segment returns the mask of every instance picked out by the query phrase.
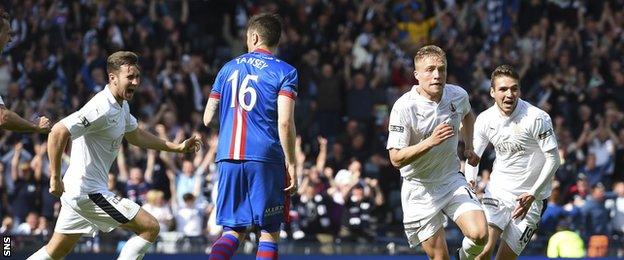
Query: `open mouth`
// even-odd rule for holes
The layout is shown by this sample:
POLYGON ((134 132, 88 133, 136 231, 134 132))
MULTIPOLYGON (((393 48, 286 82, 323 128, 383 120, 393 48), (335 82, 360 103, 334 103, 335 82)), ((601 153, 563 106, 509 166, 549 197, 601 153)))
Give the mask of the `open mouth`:
POLYGON ((126 91, 128 95, 129 94, 133 95, 135 93, 136 89, 130 88, 129 87, 126 91))
POLYGON ((503 104, 508 105, 513 105, 514 104, 513 100, 506 100, 508 101, 503 101, 503 104))

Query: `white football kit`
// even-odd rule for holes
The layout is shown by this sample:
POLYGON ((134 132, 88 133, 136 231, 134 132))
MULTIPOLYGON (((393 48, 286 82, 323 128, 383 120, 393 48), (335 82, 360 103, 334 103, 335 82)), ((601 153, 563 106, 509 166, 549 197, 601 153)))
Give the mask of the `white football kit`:
POLYGON ((70 131, 72 141, 71 154, 69 166, 63 178, 64 187, 65 191, 61 197, 61 208, 55 229, 59 233, 78 234, 76 233, 95 235, 97 230, 109 232, 120 225, 128 222, 138 214, 140 206, 130 200, 115 196, 107 187, 109 170, 116 157, 125 133, 135 130, 138 126, 137 121, 130 113, 128 104, 125 100, 121 106, 115 99, 108 86, 98 93, 78 111, 59 121, 70 131))
POLYGON ((468 211, 482 209, 475 195, 468 187, 466 180, 460 172, 460 164, 457 152, 460 125, 462 120, 471 110, 468 96, 465 90, 456 85, 446 84, 444 88, 442 97, 439 104, 420 95, 415 86, 395 102, 390 117, 387 149, 400 149, 417 144, 430 136, 437 125, 447 123, 453 127, 455 135, 436 146, 409 164, 399 169, 403 178, 401 194, 405 231, 410 245, 414 247, 434 235, 436 231, 443 227, 445 215, 455 220, 462 214, 468 211))
POLYGON ((550 117, 547 113, 523 100, 519 99, 516 107, 510 116, 504 116, 496 104, 483 112, 478 116, 475 123, 473 144, 476 154, 481 156, 488 144, 492 143, 496 153, 496 157, 489 183, 482 200, 488 223, 496 226, 503 231, 502 238, 516 254, 520 254, 536 230, 546 204, 544 200, 550 196, 551 188, 551 180, 547 180, 542 189, 535 192, 535 200, 524 219, 512 219, 511 215, 517 204, 516 198, 524 193, 530 192, 539 177, 546 160, 544 153, 557 148, 557 143, 550 117))

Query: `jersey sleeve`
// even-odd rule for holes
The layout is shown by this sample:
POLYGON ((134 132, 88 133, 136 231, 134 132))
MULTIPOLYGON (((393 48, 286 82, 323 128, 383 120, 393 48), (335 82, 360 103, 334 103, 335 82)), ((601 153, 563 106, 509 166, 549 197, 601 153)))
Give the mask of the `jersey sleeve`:
POLYGON ((460 93, 461 97, 459 105, 459 108, 462 116, 461 118, 465 117, 471 110, 471 105, 469 101, 469 96, 465 90, 459 87, 458 86, 460 93))
POLYGON ((81 109, 71 114, 60 121, 69 131, 71 136, 71 139, 74 140, 90 132, 92 132, 102 128, 105 124, 105 112, 103 109, 99 109, 96 107, 86 106, 81 109))
POLYGON ((125 110, 125 119, 126 121, 125 130, 126 134, 128 132, 134 131, 138 126, 138 122, 136 118, 129 112, 129 108, 127 107, 123 110, 125 110))
POLYGON ((391 112, 389 120, 389 132, 387 146, 388 150, 393 148, 400 149, 408 146, 411 132, 409 127, 411 127, 407 119, 407 115, 403 108, 395 104, 391 112))
POLYGON ((473 138, 473 142, 474 152, 480 157, 481 157, 486 148, 489 143, 489 142, 486 131, 486 127, 485 121, 483 117, 478 117, 475 122, 474 127, 473 138))
POLYGON ((1 96, 0 97, 0 105, 4 106, 5 104, 1 96))
POLYGON ((277 94, 282 95, 295 99, 297 95, 298 81, 298 75, 296 69, 294 69, 286 75, 283 80, 280 86, 279 93, 277 94))
POLYGON ((221 95, 224 82, 225 84, 225 79, 224 79, 226 71, 226 67, 224 66, 218 73, 212 86, 212 89, 209 96, 210 98, 219 99, 221 98, 221 95))
POLYGON ((544 153, 552 149, 557 148, 557 143, 552 124, 550 117, 546 115, 542 115, 535 119, 532 129, 532 133, 531 133, 533 137, 537 142, 540 148, 544 153))

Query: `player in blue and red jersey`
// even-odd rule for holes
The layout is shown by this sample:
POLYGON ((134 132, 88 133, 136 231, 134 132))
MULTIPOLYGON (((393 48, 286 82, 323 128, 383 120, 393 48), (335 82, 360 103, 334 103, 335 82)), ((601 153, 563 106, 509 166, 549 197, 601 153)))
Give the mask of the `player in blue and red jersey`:
POLYGON ((295 145, 294 102, 296 96, 298 78, 296 69, 287 63, 278 59, 272 54, 278 45, 282 29, 281 20, 277 14, 260 14, 250 18, 247 29, 247 45, 249 53, 240 56, 226 63, 218 73, 204 114, 204 124, 211 127, 215 114, 219 110, 219 141, 216 160, 219 176, 217 207, 217 224, 224 226, 224 232, 221 238, 214 243, 209 259, 230 259, 238 247, 240 237, 244 237, 246 227, 254 225, 262 230, 256 259, 277 259, 277 243, 281 223, 285 221, 288 210, 288 196, 296 192, 297 184, 294 149, 295 145))

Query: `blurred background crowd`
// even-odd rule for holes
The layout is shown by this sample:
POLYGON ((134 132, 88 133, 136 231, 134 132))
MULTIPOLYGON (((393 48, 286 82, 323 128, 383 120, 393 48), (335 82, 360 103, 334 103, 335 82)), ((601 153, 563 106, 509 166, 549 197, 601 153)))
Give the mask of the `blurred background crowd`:
MULTIPOLYGON (((291 223, 283 227, 284 240, 326 244, 356 242, 387 243, 386 250, 393 250, 395 244, 405 244, 400 201, 400 175, 390 164, 386 149, 388 115, 394 101, 415 84, 412 59, 416 50, 426 44, 436 44, 448 52, 448 82, 467 89, 476 114, 491 106, 489 74, 498 64, 512 64, 520 73, 523 98, 548 112, 553 120, 563 162, 556 174, 552 193, 539 230, 526 250, 527 254, 545 254, 549 238, 555 233, 570 229, 584 241, 588 254, 624 254, 624 25, 624 1, 541 0, 373 0, 189 1, 135 0, 131 1, 95 0, 2 0, 2 4, 11 16, 12 39, 0 58, 0 92, 8 108, 29 119, 44 115, 54 122, 75 111, 106 85, 106 55, 120 49, 139 52, 142 76, 141 85, 130 106, 141 127, 169 139, 181 139, 195 133, 203 136, 205 147, 195 155, 179 155, 147 151, 125 144, 110 172, 110 189, 140 204, 160 221, 163 245, 155 249, 163 251, 208 246, 221 230, 214 223, 217 176, 214 160, 217 132, 203 127, 201 117, 213 80, 221 65, 246 51, 244 27, 249 16, 261 12, 278 12, 284 19, 284 32, 277 56, 295 66, 300 74, 296 110, 298 171, 301 179, 299 193, 292 198, 291 223)), ((59 210, 59 201, 48 193, 49 177, 45 136, 5 132, 0 132, 0 234, 49 236, 59 210)), ((487 184, 495 153, 490 148, 483 157, 480 173, 480 193, 487 184)), ((86 241, 89 250, 100 251, 102 240, 129 236, 117 230, 86 241)), ((450 227, 449 244, 460 243, 461 234, 450 227)))

